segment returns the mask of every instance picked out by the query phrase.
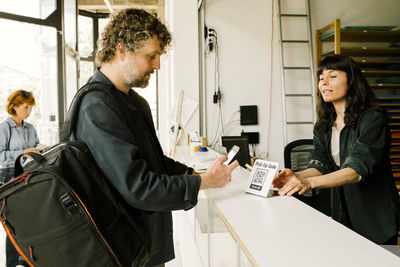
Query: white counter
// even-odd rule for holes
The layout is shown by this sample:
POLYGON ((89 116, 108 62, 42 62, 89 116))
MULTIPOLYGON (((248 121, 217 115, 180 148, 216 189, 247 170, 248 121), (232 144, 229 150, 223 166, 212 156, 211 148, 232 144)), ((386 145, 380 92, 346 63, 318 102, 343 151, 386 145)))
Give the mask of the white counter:
MULTIPOLYGON (((239 167, 233 173, 232 180, 226 187, 219 189, 209 189, 205 191, 208 201, 213 205, 231 234, 248 258, 253 266, 305 266, 310 267, 333 266, 338 267, 371 266, 400 267, 400 258, 391 253, 316 210, 310 207, 293 197, 281 196, 265 198, 249 194, 244 192, 249 172, 239 167)), ((209 160, 217 155, 214 151, 192 153, 185 147, 179 147, 177 157, 187 164, 201 160, 209 160)))

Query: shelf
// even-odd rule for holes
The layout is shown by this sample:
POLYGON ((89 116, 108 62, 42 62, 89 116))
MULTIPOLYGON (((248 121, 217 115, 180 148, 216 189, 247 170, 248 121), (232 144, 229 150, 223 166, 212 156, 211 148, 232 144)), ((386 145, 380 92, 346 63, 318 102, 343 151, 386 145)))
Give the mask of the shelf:
MULTIPOLYGON (((398 47, 341 47, 340 51, 342 52, 340 54, 351 56, 366 56, 370 57, 389 56, 393 57, 396 56, 400 56, 400 48, 398 47)), ((321 55, 323 57, 335 54, 333 50, 330 51, 321 55)))
POLYGON ((385 89, 400 88, 400 84, 369 84, 372 89, 385 89))
POLYGON ((400 60, 385 60, 367 59, 355 59, 356 63, 361 67, 367 67, 371 68, 375 67, 376 68, 380 68, 389 66, 393 64, 400 64, 400 60))
MULTIPOLYGON (((377 95, 376 97, 378 101, 383 100, 400 100, 400 95, 377 95)), ((399 110, 396 110, 400 112, 400 108, 399 106, 399 110)))
MULTIPOLYGON (((400 182, 398 181, 396 181, 396 184, 395 182, 397 190, 399 190, 400 192, 400 182)), ((394 174, 393 172, 393 176, 396 178, 399 178, 400 176, 400 174, 394 174)))
POLYGON ((399 76, 400 78, 400 70, 362 70, 363 74, 368 77, 382 77, 399 76))
POLYGON ((399 107, 400 105, 399 103, 379 103, 378 101, 377 105, 381 107, 399 107))
MULTIPOLYGON (((341 41, 344 42, 399 42, 400 40, 400 31, 386 31, 354 30, 341 30, 340 33, 341 41)), ((333 42, 334 40, 334 36, 332 35, 320 41, 329 42, 333 42)))

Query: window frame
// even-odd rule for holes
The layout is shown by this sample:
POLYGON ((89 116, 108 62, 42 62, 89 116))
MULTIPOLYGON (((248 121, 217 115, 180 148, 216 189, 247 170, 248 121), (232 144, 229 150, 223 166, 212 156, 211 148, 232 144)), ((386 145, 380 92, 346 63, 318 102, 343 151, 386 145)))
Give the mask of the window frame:
MULTIPOLYGON (((66 53, 76 59, 77 51, 77 41, 75 49, 70 47, 71 46, 65 44, 65 40, 64 35, 65 31, 64 22, 64 0, 55 0, 56 4, 56 8, 47 18, 43 19, 4 12, 0 11, 0 18, 24 23, 28 23, 41 26, 46 26, 55 28, 57 32, 56 40, 57 44, 57 81, 58 123, 58 137, 60 136, 60 132, 63 127, 65 117, 67 109, 65 101, 66 101, 66 61, 65 57, 66 53)), ((77 29, 77 11, 75 24, 76 26, 76 39, 78 38, 77 29)), ((75 10, 78 10, 77 0, 75 0, 75 10)), ((77 67, 78 74, 79 76, 79 70, 77 67)))

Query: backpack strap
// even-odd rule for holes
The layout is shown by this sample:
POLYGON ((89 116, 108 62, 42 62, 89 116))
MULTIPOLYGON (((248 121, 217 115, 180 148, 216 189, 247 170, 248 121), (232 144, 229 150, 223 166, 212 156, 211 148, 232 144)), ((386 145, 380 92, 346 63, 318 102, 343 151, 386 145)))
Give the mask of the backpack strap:
POLYGON ((63 128, 60 134, 60 141, 64 142, 69 141, 72 136, 72 140, 77 140, 74 134, 76 129, 76 124, 78 117, 81 104, 83 97, 87 94, 94 91, 100 91, 106 93, 108 97, 120 104, 118 104, 119 110, 126 119, 129 119, 130 117, 126 107, 121 101, 121 97, 118 93, 116 88, 112 85, 97 82, 93 82, 85 85, 80 89, 78 91, 74 97, 69 108, 64 124, 63 128))
MULTIPOLYGON (((63 128, 60 134, 60 138, 61 142, 65 142, 70 141, 71 136, 75 141, 76 139, 74 133, 76 129, 77 120, 78 118, 82 100, 85 95, 91 92, 95 91, 99 91, 103 92, 114 101, 118 104, 117 107, 117 111, 126 119, 128 124, 132 124, 133 120, 131 116, 125 100, 113 85, 96 82, 85 84, 81 89, 80 88, 74 97, 69 108, 64 124, 63 128)), ((147 262, 149 252, 151 248, 151 239, 146 231, 144 231, 132 217, 124 208, 119 209, 124 213, 128 221, 136 231, 136 232, 141 238, 143 242, 143 247, 141 250, 145 255, 142 260, 143 262, 147 262)), ((41 162, 41 157, 36 157, 33 159, 37 162, 41 162)), ((147 213, 153 213, 152 211, 147 213)))
POLYGON ((8 141, 6 146, 6 150, 10 151, 10 147, 11 133, 11 127, 7 120, 6 121, 6 122, 9 128, 9 136, 8 141))
POLYGON ((24 173, 24 169, 21 164, 21 158, 25 155, 29 155, 33 160, 39 164, 46 162, 46 159, 40 154, 39 154, 32 152, 28 152, 18 155, 18 156, 15 161, 14 166, 14 177, 18 177, 20 175, 24 173))

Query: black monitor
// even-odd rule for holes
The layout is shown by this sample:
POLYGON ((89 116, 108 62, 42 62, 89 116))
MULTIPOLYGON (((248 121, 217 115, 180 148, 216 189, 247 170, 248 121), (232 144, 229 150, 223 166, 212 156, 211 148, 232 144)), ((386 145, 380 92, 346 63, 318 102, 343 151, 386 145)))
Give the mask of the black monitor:
POLYGON ((248 137, 246 136, 221 136, 222 146, 226 147, 227 151, 229 151, 233 145, 236 145, 241 148, 236 158, 241 166, 245 168, 245 163, 250 164, 249 143, 248 137))

